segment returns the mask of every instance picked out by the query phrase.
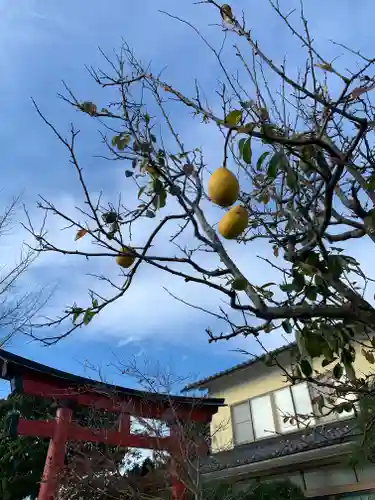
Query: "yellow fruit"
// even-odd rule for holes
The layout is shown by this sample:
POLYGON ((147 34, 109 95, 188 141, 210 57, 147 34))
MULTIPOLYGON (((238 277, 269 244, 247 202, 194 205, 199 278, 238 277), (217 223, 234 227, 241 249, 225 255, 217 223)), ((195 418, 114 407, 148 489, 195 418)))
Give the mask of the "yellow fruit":
POLYGON ((233 207, 223 216, 218 225, 218 230, 221 235, 226 239, 234 239, 241 235, 246 228, 248 224, 248 211, 243 207, 238 205, 233 207))
POLYGON ((208 183, 208 195, 212 202, 222 207, 228 207, 234 203, 238 199, 239 193, 239 184, 237 179, 232 172, 225 168, 222 167, 215 170, 211 176, 208 183))
POLYGON ((129 250, 131 250, 127 247, 123 247, 125 248, 122 248, 122 253, 117 256, 116 257, 116 263, 120 266, 124 268, 128 268, 131 267, 135 260, 135 256, 130 253, 129 250))

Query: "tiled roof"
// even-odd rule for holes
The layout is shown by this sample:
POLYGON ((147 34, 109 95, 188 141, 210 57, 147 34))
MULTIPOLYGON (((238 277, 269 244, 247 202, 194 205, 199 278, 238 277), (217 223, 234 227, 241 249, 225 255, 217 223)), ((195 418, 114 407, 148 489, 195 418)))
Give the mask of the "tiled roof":
POLYGON ((187 392, 194 389, 201 388, 208 383, 221 377, 227 375, 231 374, 238 370, 245 368, 265 359, 268 354, 277 355, 281 353, 291 349, 296 346, 295 342, 283 346, 263 355, 251 358, 251 359, 236 365, 230 368, 216 373, 206 378, 199 380, 184 387, 181 392, 187 392))
POLYGON ((213 472, 283 456, 290 455, 296 453, 325 447, 353 440, 359 432, 352 419, 348 421, 341 421, 309 428, 287 435, 273 437, 248 444, 235 447, 231 450, 220 452, 206 458, 202 465, 201 472, 204 473, 213 472))

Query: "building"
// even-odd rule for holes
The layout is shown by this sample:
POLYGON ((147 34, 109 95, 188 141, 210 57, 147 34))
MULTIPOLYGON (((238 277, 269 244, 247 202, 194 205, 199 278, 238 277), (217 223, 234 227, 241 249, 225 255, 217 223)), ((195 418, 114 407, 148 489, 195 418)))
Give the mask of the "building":
MULTIPOLYGON (((360 498, 375 498, 375 465, 354 468, 349 464, 354 439, 358 440, 358 429, 355 425, 354 412, 335 413, 331 411, 320 415, 314 406, 317 389, 304 382, 292 387, 279 366, 267 366, 263 355, 185 387, 184 391, 205 390, 209 397, 225 399, 226 406, 220 408, 211 423, 211 455, 201 468, 205 480, 230 480, 241 486, 255 479, 268 480, 288 477, 305 491, 306 497, 339 500, 348 496, 360 498), (285 419, 296 414, 315 415, 302 421, 285 419)), ((272 352, 281 367, 289 367, 295 358, 296 346, 291 344, 272 352)), ((374 367, 365 358, 358 347, 354 366, 357 377, 369 373, 374 367)), ((332 378, 332 365, 327 365, 324 377, 332 378)), ((321 366, 321 359, 313 361, 321 366)))

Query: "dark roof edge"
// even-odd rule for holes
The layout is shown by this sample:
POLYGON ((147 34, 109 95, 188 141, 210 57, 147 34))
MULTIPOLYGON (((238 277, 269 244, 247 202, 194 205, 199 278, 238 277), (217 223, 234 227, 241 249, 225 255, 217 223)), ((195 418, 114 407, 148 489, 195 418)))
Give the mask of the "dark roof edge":
POLYGON ((291 342, 272 351, 268 352, 244 362, 222 371, 208 377, 187 385, 180 391, 183 393, 188 392, 195 389, 204 389, 207 384, 217 379, 253 365, 265 359, 267 355, 271 355, 275 356, 292 349, 297 346, 296 342, 291 342))
POLYGON ((68 381, 75 385, 86 385, 90 386, 94 389, 106 389, 117 393, 124 396, 131 396, 151 400, 163 400, 169 398, 177 403, 186 404, 198 403, 209 406, 223 406, 225 402, 223 398, 196 398, 158 393, 154 393, 135 389, 126 388, 121 386, 109 384, 76 375, 53 368, 20 356, 5 350, 0 349, 0 379, 1 377, 1 366, 4 362, 11 366, 14 372, 25 370, 31 372, 37 372, 52 377, 68 381))

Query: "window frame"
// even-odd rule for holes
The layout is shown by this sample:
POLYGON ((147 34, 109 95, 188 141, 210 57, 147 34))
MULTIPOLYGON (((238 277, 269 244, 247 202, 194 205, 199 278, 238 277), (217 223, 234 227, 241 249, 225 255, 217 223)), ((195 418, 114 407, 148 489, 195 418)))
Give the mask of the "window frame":
MULTIPOLYGON (((322 424, 328 424, 336 421, 339 422, 352 419, 355 415, 355 411, 339 413, 335 411, 333 411, 326 415, 320 414, 318 409, 316 405, 313 405, 313 411, 317 414, 316 419, 317 425, 322 424)), ((335 379, 333 376, 333 371, 334 370, 330 369, 319 377, 319 380, 323 382, 332 382, 332 386, 341 381, 335 379)), ((315 397, 310 398, 313 400, 319 393, 319 386, 315 386, 310 383, 310 394, 315 397)), ((359 408, 355 405, 357 412, 359 408)), ((346 376, 345 372, 342 377, 342 378, 346 376)), ((338 400, 342 399, 339 396, 337 399, 338 400)), ((330 392, 332 390, 326 387, 330 392)), ((331 394, 328 391, 328 396, 331 394)))
POLYGON ((254 441, 257 441, 271 438, 275 436, 277 436, 278 432, 277 426, 275 420, 275 404, 273 395, 275 391, 269 391, 269 392, 256 396, 250 399, 249 400, 250 409, 250 413, 253 425, 254 433, 254 441), (251 402, 257 399, 267 398, 268 396, 270 400, 270 403, 275 431, 274 433, 256 438, 255 427, 252 407, 251 402))
POLYGON ((246 399, 235 403, 230 406, 231 420, 232 439, 233 441, 234 446, 242 446, 240 445, 251 443, 255 441, 255 434, 254 425, 251 408, 250 401, 250 399, 246 399), (248 440, 240 442, 236 442, 236 431, 235 427, 237 424, 246 423, 244 422, 246 421, 242 422, 235 423, 233 418, 234 414, 234 408, 245 403, 248 405, 249 409, 250 416, 250 420, 245 422, 250 422, 251 432, 252 436, 253 437, 248 440))
MULTIPOLYGON (((294 385, 290 384, 278 389, 269 391, 251 398, 238 401, 230 405, 231 421, 232 438, 234 446, 239 446, 272 438, 280 435, 285 435, 297 432, 303 428, 303 424, 296 420, 296 427, 286 431, 281 431, 279 427, 275 397, 275 393, 281 390, 289 389, 289 393, 292 400, 294 415, 296 415, 296 406, 292 388, 294 385), (255 432, 253 412, 251 404, 251 401, 258 398, 266 397, 270 397, 270 401, 272 410, 273 422, 274 420, 275 433, 257 438, 255 432), (252 436, 249 440, 237 443, 235 437, 237 424, 234 420, 234 407, 247 403, 249 407, 252 436)), ((306 384, 308 393, 313 411, 314 411, 314 406, 312 402, 312 395, 310 385, 308 382, 301 382, 301 384, 306 384)), ((314 418, 313 426, 318 425, 320 419, 314 418)))

